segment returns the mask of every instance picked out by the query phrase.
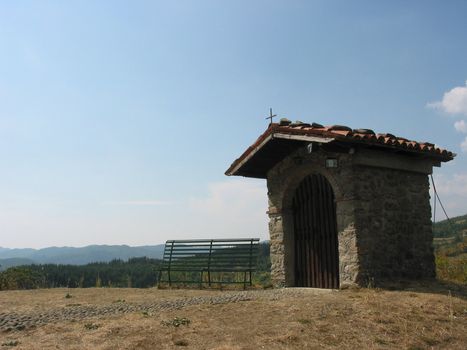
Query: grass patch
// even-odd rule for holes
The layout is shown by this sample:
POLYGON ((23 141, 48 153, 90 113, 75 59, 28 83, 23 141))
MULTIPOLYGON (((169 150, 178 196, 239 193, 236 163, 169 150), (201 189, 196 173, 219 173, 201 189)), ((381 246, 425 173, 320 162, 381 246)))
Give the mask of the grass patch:
POLYGON ((313 322, 309 319, 298 319, 297 322, 299 322, 301 324, 308 325, 306 324, 310 324, 313 322))
POLYGON ((434 346, 439 344, 440 342, 436 339, 425 337, 423 337, 421 338, 424 343, 425 343, 429 346, 434 346))
POLYGON ((179 346, 187 346, 189 345, 187 341, 182 339, 183 340, 178 340, 174 341, 174 345, 179 346))
POLYGON ((385 340, 381 338, 377 338, 375 339, 375 343, 376 343, 380 345, 388 345, 389 343, 385 340))
POLYGON ((100 325, 93 323, 86 323, 84 326, 85 329, 90 330, 94 330, 99 328, 100 326, 100 325))
POLYGON ((165 326, 169 326, 178 327, 182 325, 186 325, 185 326, 189 325, 191 321, 187 318, 183 317, 184 318, 175 317, 174 319, 170 320, 161 321, 161 324, 165 326))
POLYGON ((2 344, 2 348, 3 346, 6 347, 14 347, 18 345, 19 345, 19 341, 15 340, 9 340, 11 341, 7 341, 3 343, 2 344))

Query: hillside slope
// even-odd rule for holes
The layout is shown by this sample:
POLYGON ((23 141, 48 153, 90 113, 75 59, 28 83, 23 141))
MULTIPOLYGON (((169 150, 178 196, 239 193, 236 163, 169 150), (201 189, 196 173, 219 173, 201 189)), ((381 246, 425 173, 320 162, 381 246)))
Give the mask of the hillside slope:
POLYGON ((6 270, 7 269, 11 267, 18 266, 34 264, 34 261, 30 259, 26 258, 6 258, 4 259, 0 259, 0 271, 6 270))
POLYGON ((344 290, 338 291, 297 288, 272 290, 240 291, 129 289, 61 289, 2 292, 0 303, 0 344, 16 344, 15 349, 208 349, 216 350, 271 349, 464 349, 467 342, 467 303, 464 292, 452 292, 448 286, 422 286, 418 285, 398 291, 371 289, 344 290))
POLYGON ((27 259, 37 264, 47 264, 45 263, 80 265, 87 264, 93 262, 107 262, 116 259, 126 260, 133 257, 145 257, 157 259, 162 257, 164 246, 163 245, 145 246, 141 246, 133 247, 125 245, 92 245, 78 248, 72 247, 51 247, 40 249, 14 249, 0 248, 0 259, 20 258, 27 259))
POLYGON ((454 237, 456 236, 458 237, 467 236, 467 214, 460 216, 454 217, 449 220, 443 220, 435 223, 433 231, 435 239, 436 238, 454 237))

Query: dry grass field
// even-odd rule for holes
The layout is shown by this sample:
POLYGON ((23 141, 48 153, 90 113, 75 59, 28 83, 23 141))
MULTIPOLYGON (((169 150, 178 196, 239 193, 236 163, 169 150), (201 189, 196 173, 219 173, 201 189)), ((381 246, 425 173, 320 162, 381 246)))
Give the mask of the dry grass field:
POLYGON ((59 289, 0 292, 0 349, 238 349, 467 349, 467 294, 465 288, 454 288, 437 284, 419 285, 405 286, 404 290, 380 289, 331 290, 297 289, 246 291, 172 290, 144 289, 59 289))

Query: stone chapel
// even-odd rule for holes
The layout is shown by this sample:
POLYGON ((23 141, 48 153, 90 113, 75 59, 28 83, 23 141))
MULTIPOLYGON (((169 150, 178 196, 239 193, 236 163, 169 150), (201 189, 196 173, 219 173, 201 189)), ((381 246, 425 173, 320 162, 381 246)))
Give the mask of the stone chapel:
POLYGON ((226 175, 231 175, 267 179, 269 206, 269 227, 273 284, 278 287, 287 286, 326 288, 340 288, 351 285, 365 286, 385 280, 434 278, 435 274, 429 184, 429 175, 434 167, 453 159, 456 155, 427 142, 418 142, 388 134, 378 134, 368 129, 352 129, 342 125, 326 126, 315 123, 292 122, 284 118, 278 123, 271 123, 267 129, 226 171, 226 175))

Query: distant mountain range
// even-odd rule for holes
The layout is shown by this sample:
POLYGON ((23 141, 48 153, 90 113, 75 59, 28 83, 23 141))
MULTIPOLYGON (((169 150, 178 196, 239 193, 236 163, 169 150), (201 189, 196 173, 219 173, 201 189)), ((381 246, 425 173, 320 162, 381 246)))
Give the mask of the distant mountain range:
POLYGON ((63 264, 82 265, 93 262, 107 262, 116 259, 126 260, 133 257, 145 257, 161 259, 163 254, 164 244, 152 246, 141 246, 133 247, 125 245, 92 245, 78 248, 72 247, 51 247, 40 249, 33 249, 29 248, 19 249, 12 249, 0 247, 0 271, 9 267, 21 265, 34 264, 44 264, 48 263, 57 264, 63 264))
MULTIPOLYGON (((40 249, 33 249, 29 248, 19 249, 12 249, 0 247, 0 271, 13 266, 35 264, 44 264, 48 263, 57 264, 61 264, 82 265, 93 262, 107 262, 116 259, 127 260, 133 257, 144 257, 161 259, 163 254, 164 244, 151 246, 141 246, 133 247, 125 245, 92 245, 78 248, 70 247, 51 247, 40 249)), ((459 237, 460 240, 467 236, 467 215, 463 215, 435 223, 434 228, 434 237, 439 240, 443 238, 454 237, 459 237)))
POLYGON ((455 236, 463 238, 461 237, 467 236, 467 214, 460 216, 454 217, 449 220, 445 220, 435 223, 434 228, 434 236, 437 238, 451 237, 455 236))

